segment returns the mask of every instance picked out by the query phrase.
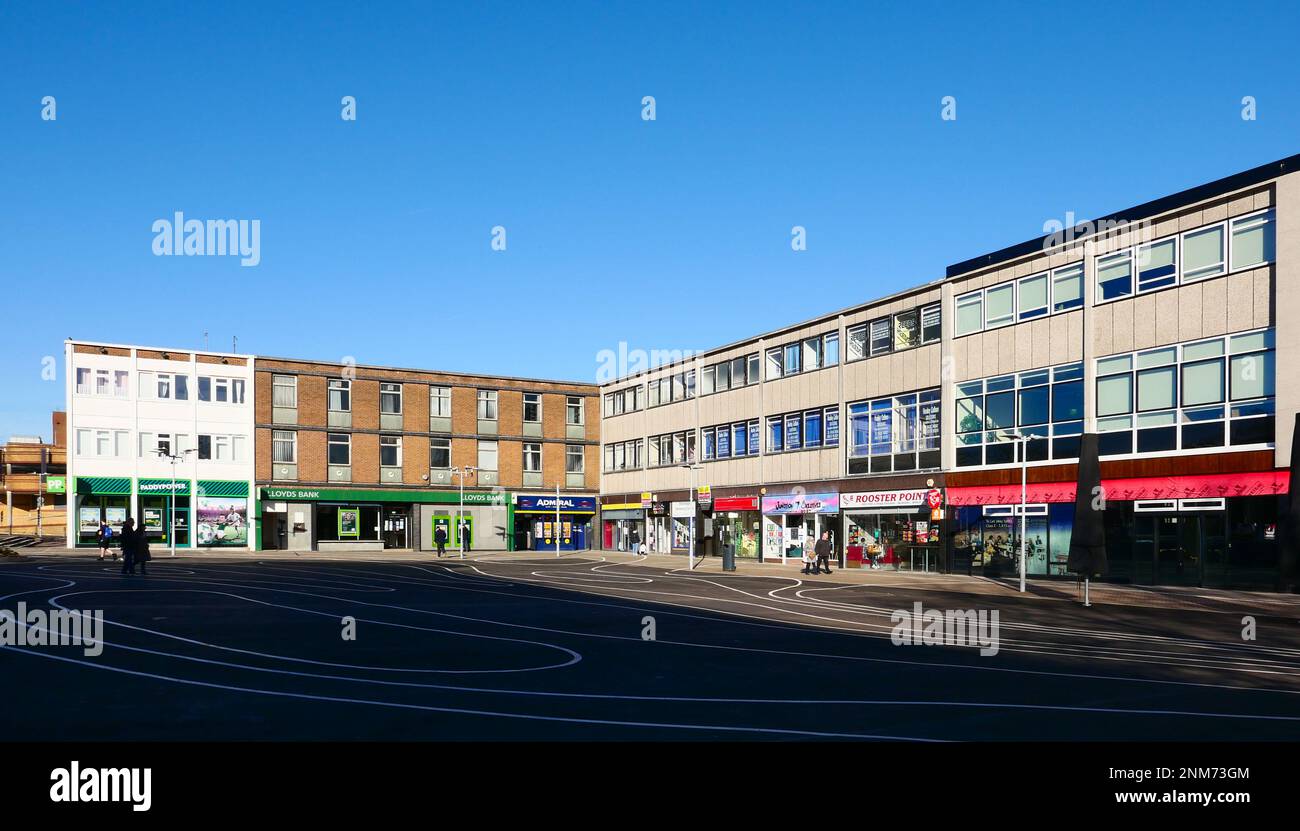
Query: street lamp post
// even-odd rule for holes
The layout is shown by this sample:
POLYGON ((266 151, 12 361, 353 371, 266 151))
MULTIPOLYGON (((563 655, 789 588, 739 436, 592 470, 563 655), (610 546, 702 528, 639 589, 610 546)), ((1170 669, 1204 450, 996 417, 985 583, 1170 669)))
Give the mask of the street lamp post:
POLYGON ((688 560, 688 569, 693 571, 694 565, 693 560, 695 537, 696 511, 696 484, 697 472, 702 469, 699 464, 687 464, 679 465, 691 472, 690 502, 692 510, 689 529, 688 560))
POLYGON ((1027 516, 1026 512, 1027 496, 1027 441, 1043 438, 1033 434, 1024 434, 1017 430, 1013 430, 1006 433, 1018 443, 1022 472, 1022 488, 1020 506, 1020 547, 1019 570, 1020 574, 1019 593, 1026 593, 1026 585, 1027 559, 1026 555, 1027 533, 1027 516))
MULTIPOLYGON (((194 448, 184 450, 179 454, 172 454, 159 448, 157 452, 158 457, 170 462, 172 475, 172 481, 169 495, 170 503, 168 518, 168 534, 170 546, 170 556, 174 557, 176 553, 175 499, 176 481, 176 464, 189 454, 196 453, 194 448)), ((143 517, 141 517, 141 526, 140 533, 145 533, 143 526, 143 517)))
POLYGON ((467 475, 471 475, 477 471, 475 466, 452 466, 450 472, 459 478, 459 503, 455 529, 458 535, 460 555, 460 559, 464 560, 464 533, 462 529, 464 505, 464 480, 467 475))

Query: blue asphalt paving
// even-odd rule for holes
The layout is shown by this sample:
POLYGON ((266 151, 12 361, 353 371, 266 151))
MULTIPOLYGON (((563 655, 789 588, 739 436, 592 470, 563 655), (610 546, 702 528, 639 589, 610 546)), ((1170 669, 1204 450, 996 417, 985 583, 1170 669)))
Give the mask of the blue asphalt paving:
POLYGON ((154 561, 147 576, 123 577, 115 567, 84 556, 48 557, 0 565, 0 608, 103 610, 106 644, 98 657, 75 647, 0 647, 0 674, 5 680, 0 730, 8 740, 287 740, 666 739, 1125 740, 1300 740, 1300 626, 1290 618, 1261 613, 1255 641, 1243 641, 1240 615, 1182 609, 1095 606, 954 592, 935 586, 867 585, 789 575, 690 573, 670 565, 612 561, 578 553, 558 559, 513 555, 437 561, 219 559, 154 561), (973 647, 892 644, 893 612, 923 609, 998 612, 999 651, 985 656, 973 647), (344 639, 345 617, 355 618, 355 640, 344 639))

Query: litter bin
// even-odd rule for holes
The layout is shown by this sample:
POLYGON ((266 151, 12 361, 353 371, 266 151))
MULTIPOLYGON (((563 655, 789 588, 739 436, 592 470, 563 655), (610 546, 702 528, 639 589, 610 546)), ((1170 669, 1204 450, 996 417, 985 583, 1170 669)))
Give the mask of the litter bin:
POLYGON ((722 567, 724 571, 736 571, 734 545, 725 545, 723 548, 723 562, 722 567))

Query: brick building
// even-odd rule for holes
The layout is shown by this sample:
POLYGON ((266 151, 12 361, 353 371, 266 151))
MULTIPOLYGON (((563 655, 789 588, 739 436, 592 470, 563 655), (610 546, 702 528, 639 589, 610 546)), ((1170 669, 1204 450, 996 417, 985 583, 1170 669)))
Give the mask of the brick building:
POLYGON ((256 471, 262 548, 316 550, 371 548, 434 550, 434 529, 442 523, 448 528, 448 548, 458 549, 463 526, 467 546, 479 551, 553 547, 557 485, 560 491, 560 548, 588 547, 599 479, 599 415, 596 385, 261 357, 255 364, 256 471))
POLYGON ((61 536, 66 522, 66 474, 67 458, 65 413, 56 410, 52 415, 50 441, 34 436, 12 436, 6 445, 0 446, 0 490, 4 495, 0 508, 0 538, 8 536, 61 536))

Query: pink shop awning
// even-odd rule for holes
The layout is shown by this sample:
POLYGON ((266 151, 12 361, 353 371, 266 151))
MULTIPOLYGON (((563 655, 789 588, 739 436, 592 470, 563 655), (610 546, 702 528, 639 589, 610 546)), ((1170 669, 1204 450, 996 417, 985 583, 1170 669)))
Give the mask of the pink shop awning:
MULTIPOLYGON (((1280 495, 1288 492, 1289 471, 1284 470, 1263 472, 1112 479, 1102 480, 1107 499, 1121 501, 1156 499, 1182 499, 1280 495)), ((967 487, 950 487, 946 489, 947 504, 955 506, 998 504, 1018 504, 1021 500, 1021 486, 1017 484, 967 487)), ((1031 503, 1074 502, 1077 483, 1071 482, 1052 483, 1032 483, 1027 486, 1026 502, 1031 503)))

